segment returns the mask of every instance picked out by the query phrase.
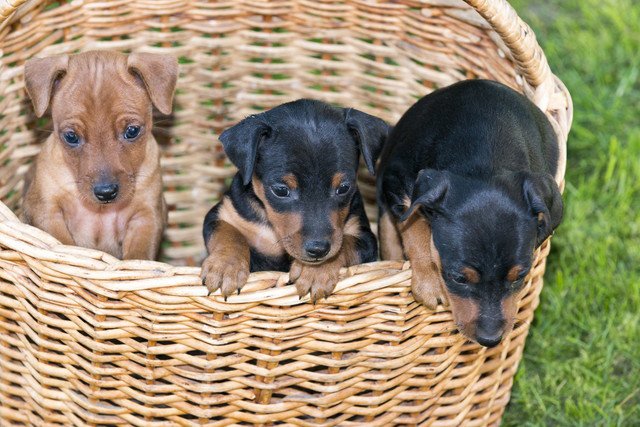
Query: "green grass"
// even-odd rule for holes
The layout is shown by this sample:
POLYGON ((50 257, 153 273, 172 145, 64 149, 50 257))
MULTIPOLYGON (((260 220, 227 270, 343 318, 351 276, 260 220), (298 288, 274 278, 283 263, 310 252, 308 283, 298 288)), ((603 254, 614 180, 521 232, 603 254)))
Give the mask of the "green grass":
POLYGON ((569 139, 565 220, 554 237, 540 305, 527 344, 504 420, 505 426, 640 426, 640 3, 636 0, 511 0, 512 4, 535 31, 554 71, 564 82, 572 94, 575 112, 573 125, 569 139))

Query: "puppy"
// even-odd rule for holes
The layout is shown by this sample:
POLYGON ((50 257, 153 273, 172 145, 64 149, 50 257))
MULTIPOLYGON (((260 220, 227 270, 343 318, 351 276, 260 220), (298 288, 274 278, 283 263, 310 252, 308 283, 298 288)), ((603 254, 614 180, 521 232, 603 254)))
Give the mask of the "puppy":
POLYGON ((42 117, 50 106, 54 132, 48 137, 25 179, 23 220, 46 231, 65 244, 98 249, 123 259, 154 259, 157 255, 167 215, 163 194, 158 145, 151 133, 153 104, 164 114, 170 114, 178 70, 176 59, 169 56, 145 53, 133 53, 128 56, 116 52, 95 51, 72 55, 65 55, 29 60, 25 66, 26 88, 38 117, 42 117))
POLYGON ((248 117, 219 136, 229 159, 240 169, 222 199, 205 217, 203 233, 209 255, 203 263, 203 282, 211 292, 219 288, 225 297, 243 286, 250 272, 263 270, 290 271, 290 280, 294 282, 301 297, 309 292, 313 302, 330 295, 337 282, 340 268, 354 264, 374 261, 377 257, 377 242, 370 228, 356 180, 360 152, 369 171, 373 174, 375 162, 387 135, 387 125, 382 120, 354 109, 335 108, 319 101, 300 100, 281 105, 269 111, 248 117))
POLYGON ((497 345, 512 328, 517 310, 518 296, 532 265, 534 249, 542 244, 562 220, 563 203, 554 176, 558 167, 559 148, 555 133, 545 115, 525 97, 497 82, 475 80, 461 82, 434 92, 420 100, 406 112, 392 132, 381 156, 378 181, 378 197, 380 212, 381 258, 386 259, 409 258, 413 267, 412 293, 418 301, 433 309, 439 299, 450 302, 454 318, 460 330, 469 338, 488 348, 497 345))

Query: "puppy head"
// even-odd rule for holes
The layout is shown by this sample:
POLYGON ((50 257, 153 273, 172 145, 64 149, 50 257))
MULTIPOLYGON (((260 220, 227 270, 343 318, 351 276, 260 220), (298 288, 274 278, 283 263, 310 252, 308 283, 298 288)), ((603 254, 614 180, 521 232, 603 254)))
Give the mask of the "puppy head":
POLYGON ((152 117, 152 104, 165 114, 170 114, 177 75, 177 60, 169 56, 143 53, 123 54, 107 51, 95 51, 73 55, 66 55, 29 60, 25 66, 25 78, 26 88, 32 100, 36 116, 41 117, 50 108, 54 127, 53 142, 64 154, 65 161, 74 175, 81 197, 89 203, 95 205, 110 203, 127 203, 133 196, 136 179, 145 160, 146 146, 151 137, 152 117))
POLYGON ((533 262, 533 252, 553 231, 560 223, 563 209, 560 192, 551 175, 524 173, 511 173, 500 177, 491 182, 473 180, 442 171, 426 169, 420 172, 414 186, 411 206, 404 214, 407 219, 417 208, 429 219, 432 229, 432 248, 439 257, 441 268, 454 318, 460 330, 469 338, 487 347, 497 346, 513 326, 517 310, 517 300, 533 262))
POLYGON ((245 185, 252 181, 255 193, 265 206, 267 217, 280 239, 286 251, 293 257, 306 263, 320 263, 335 256, 341 247, 344 233, 355 235, 360 231, 358 226, 345 226, 352 199, 357 190, 356 183, 359 155, 362 155, 369 171, 373 174, 375 162, 388 132, 388 126, 382 120, 356 110, 335 108, 319 101, 299 100, 247 118, 221 134, 220 139, 229 158, 237 167, 245 185))

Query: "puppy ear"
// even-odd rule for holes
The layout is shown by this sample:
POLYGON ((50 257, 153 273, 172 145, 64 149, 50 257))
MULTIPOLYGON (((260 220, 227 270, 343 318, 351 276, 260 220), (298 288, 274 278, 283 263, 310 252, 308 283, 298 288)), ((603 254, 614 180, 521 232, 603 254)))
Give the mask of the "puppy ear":
POLYGON ((127 64, 129 71, 141 79, 154 106, 162 113, 166 115, 170 114, 172 110, 173 97, 178 75, 178 63, 176 58, 169 55, 146 53, 131 53, 127 59, 127 64))
POLYGON ((58 82, 66 73, 68 67, 69 55, 60 55, 43 58, 36 58, 28 60, 25 64, 25 81, 26 89, 32 101, 34 108, 37 117, 42 117, 45 113, 50 105, 54 90, 58 82))
POLYGON ((346 124, 354 140, 358 145, 364 159, 365 164, 372 175, 375 175, 375 163, 382 150, 385 141, 390 130, 390 126, 380 118, 373 116, 352 108, 344 109, 344 116, 346 124))
POLYGON ((404 213, 400 219, 405 222, 408 219, 418 206, 424 207, 429 214, 442 212, 442 205, 450 185, 450 175, 445 171, 439 171, 432 169, 422 169, 419 173, 413 189, 410 207, 404 213))
POLYGON ((259 144, 265 139, 269 137, 272 130, 270 126, 264 122, 262 115, 253 115, 246 118, 234 126, 224 131, 219 137, 220 140, 228 157, 233 164, 237 166, 242 177, 245 186, 251 181, 259 144))
POLYGON ((537 234, 536 247, 540 246, 551 234, 561 222, 563 214, 563 201, 558 187, 553 177, 549 174, 526 174, 523 183, 523 193, 532 215, 537 218, 538 223, 537 234))

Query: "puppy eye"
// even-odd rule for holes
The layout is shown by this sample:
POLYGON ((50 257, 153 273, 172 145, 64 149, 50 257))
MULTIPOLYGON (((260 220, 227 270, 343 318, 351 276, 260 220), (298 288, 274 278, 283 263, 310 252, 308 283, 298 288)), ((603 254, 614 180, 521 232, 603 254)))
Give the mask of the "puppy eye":
POLYGON ((125 139, 130 140, 137 138, 140 132, 140 126, 131 125, 126 128, 124 133, 123 135, 125 139))
POLYGON ((80 138, 79 137, 75 132, 70 130, 65 132, 64 131, 63 138, 67 144, 73 147, 78 146, 80 142, 80 138))
POLYGON ((283 185, 275 185, 270 187, 273 194, 277 197, 282 198, 286 198, 290 196, 290 192, 289 188, 283 185))
POLYGON ((512 283, 519 283, 524 282, 525 279, 529 273, 528 269, 527 271, 522 272, 518 275, 517 279, 512 283))
POLYGON ((462 285, 466 285, 467 283, 467 278, 463 275, 459 273, 448 273, 448 276, 450 280, 458 284, 462 285))
POLYGON ((350 186, 348 183, 343 183, 336 189, 336 193, 339 197, 348 193, 351 187, 350 186))

